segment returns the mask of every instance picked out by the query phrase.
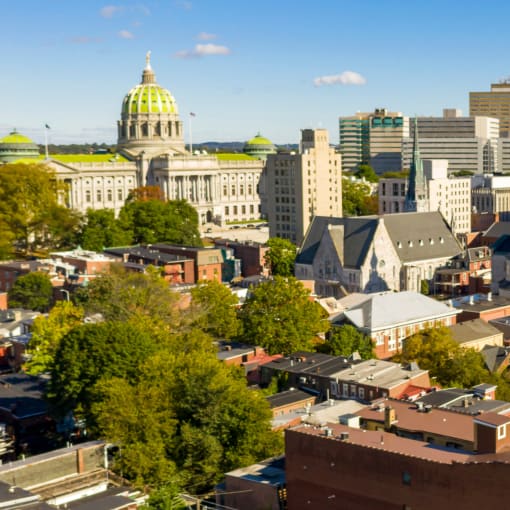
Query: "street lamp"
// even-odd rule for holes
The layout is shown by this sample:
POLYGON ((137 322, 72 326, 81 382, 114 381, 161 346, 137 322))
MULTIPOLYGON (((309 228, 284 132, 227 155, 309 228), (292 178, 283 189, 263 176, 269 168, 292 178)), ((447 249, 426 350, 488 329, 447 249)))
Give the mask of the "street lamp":
POLYGON ((70 292, 68 290, 64 289, 60 289, 60 292, 65 294, 66 298, 66 301, 69 302, 70 300, 70 292))

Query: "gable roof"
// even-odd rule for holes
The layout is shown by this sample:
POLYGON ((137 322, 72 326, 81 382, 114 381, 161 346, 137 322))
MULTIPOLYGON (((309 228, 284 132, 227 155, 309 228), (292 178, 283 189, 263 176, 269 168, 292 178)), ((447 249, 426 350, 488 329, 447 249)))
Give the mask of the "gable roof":
POLYGON ((403 263, 421 260, 447 258, 460 254, 462 250, 440 212, 402 213, 384 215, 384 223, 398 255, 403 263))
POLYGON ((369 300, 344 312, 345 317, 357 328, 363 328, 372 331, 385 328, 417 321, 432 320, 439 317, 453 315, 458 312, 449 306, 416 292, 409 291, 389 292, 373 294, 369 300))
POLYGON ((495 336, 500 336, 502 345, 503 341, 503 333, 494 326, 479 318, 478 318, 458 323, 449 327, 453 339, 460 344, 467 343, 478 340, 482 340, 488 337, 495 336))
POLYGON ((504 235, 510 235, 510 222, 506 221, 500 221, 492 224, 482 235, 482 237, 498 238, 504 235))
POLYGON ((339 237, 341 234, 341 229, 329 229, 330 236, 334 245, 337 250, 344 245, 344 266, 349 267, 360 267, 363 263, 366 257, 379 221, 378 216, 351 217, 341 218, 333 217, 315 216, 312 222, 296 259, 296 264, 312 264, 316 253, 320 245, 322 239, 329 226, 343 226, 344 230, 343 235, 343 241, 339 237))

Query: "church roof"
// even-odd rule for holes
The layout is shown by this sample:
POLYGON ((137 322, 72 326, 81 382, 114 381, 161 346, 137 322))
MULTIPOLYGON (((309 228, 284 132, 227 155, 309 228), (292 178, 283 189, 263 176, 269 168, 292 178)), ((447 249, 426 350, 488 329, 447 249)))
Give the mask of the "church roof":
MULTIPOLYGON (((365 259, 372 241, 378 222, 378 217, 374 216, 338 218, 321 216, 317 216, 313 219, 296 260, 297 264, 312 264, 314 258, 323 236, 329 225, 333 226, 344 226, 343 238, 344 254, 344 265, 348 267, 359 267, 365 259)), ((329 232, 337 249, 343 244, 337 236, 341 235, 341 230, 332 228, 329 232)))

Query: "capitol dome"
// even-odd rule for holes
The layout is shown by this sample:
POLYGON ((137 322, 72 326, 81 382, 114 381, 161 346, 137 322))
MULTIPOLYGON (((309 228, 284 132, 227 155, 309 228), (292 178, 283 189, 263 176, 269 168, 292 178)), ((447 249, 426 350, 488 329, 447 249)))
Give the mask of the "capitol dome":
POLYGON ((179 118, 177 103, 170 92, 156 82, 156 78, 150 62, 150 51, 146 57, 146 65, 143 71, 141 83, 132 88, 123 99, 121 111, 121 119, 118 123, 118 143, 120 147, 136 154, 143 151, 151 153, 158 152, 184 152, 184 144, 182 123, 179 118))
POLYGON ((256 158, 265 160, 268 154, 276 154, 276 148, 274 144, 268 139, 264 137, 259 133, 254 137, 245 143, 243 151, 246 154, 256 158))
POLYGON ((0 139, 0 162, 5 163, 12 162, 20 159, 31 158, 35 159, 39 157, 39 147, 29 138, 19 133, 14 129, 10 134, 0 139))

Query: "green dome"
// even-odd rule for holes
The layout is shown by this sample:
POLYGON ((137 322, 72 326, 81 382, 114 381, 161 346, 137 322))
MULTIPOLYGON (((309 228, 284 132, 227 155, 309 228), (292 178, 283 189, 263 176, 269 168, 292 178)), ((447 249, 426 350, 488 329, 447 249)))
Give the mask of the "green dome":
POLYGON ((264 137, 259 134, 257 134, 257 135, 248 141, 246 143, 247 146, 260 145, 268 145, 272 147, 274 147, 273 143, 268 139, 264 137))
POLYGON ((177 105, 174 98, 168 90, 154 83, 141 83, 133 88, 124 98, 122 108, 122 113, 129 114, 148 114, 153 113, 178 114, 177 105))
POLYGON ((29 138, 19 133, 15 130, 8 135, 1 139, 0 140, 0 144, 29 144, 34 145, 34 142, 29 138))
POLYGON ((250 156, 260 159, 265 160, 269 154, 276 154, 276 148, 274 144, 268 139, 262 136, 259 132, 257 135, 245 143, 243 150, 244 153, 250 156))

